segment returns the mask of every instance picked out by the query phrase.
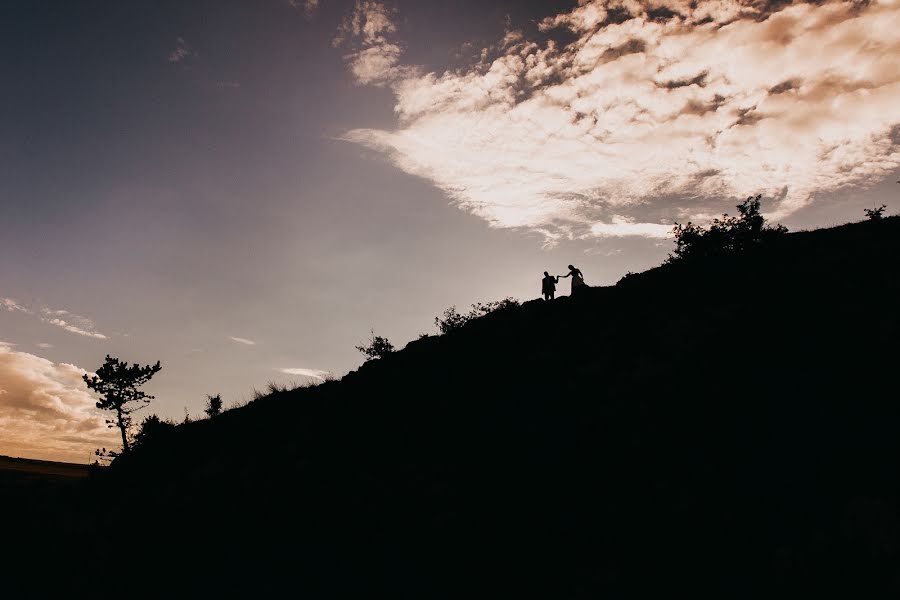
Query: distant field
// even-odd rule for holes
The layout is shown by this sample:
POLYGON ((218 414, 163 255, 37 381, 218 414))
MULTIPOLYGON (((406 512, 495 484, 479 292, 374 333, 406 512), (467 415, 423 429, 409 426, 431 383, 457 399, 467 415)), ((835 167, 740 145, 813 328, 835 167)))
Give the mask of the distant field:
POLYGON ((76 479, 87 477, 90 465, 33 460, 0 456, 0 477, 30 477, 57 479, 59 478, 76 479))

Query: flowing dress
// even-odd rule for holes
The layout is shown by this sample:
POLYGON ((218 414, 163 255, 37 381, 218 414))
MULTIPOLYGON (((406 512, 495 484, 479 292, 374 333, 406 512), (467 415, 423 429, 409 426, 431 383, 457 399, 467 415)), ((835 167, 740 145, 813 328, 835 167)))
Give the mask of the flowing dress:
POLYGON ((573 295, 579 290, 586 287, 583 277, 580 271, 576 269, 570 272, 571 278, 572 278, 571 285, 571 295, 573 295))

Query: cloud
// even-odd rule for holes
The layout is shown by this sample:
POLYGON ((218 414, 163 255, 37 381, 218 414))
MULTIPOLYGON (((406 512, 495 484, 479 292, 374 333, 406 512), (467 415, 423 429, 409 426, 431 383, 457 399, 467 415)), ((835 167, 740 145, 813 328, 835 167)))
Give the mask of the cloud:
POLYGON ((323 381, 330 375, 330 372, 318 369, 296 368, 282 368, 277 370, 282 373, 289 375, 297 375, 317 379, 323 381))
POLYGON ((85 329, 73 323, 57 318, 51 319, 42 319, 47 323, 61 328, 69 332, 79 335, 92 338, 105 340, 109 338, 106 335, 90 329, 85 329))
POLYGON ((56 326, 75 334, 96 339, 107 340, 107 336, 97 331, 94 322, 90 319, 86 317, 72 313, 66 310, 57 310, 44 308, 40 311, 42 321, 48 324, 56 326), (65 316, 66 320, 59 317, 65 316))
POLYGON ((399 61, 405 49, 402 45, 389 39, 398 30, 393 21, 395 11, 388 9, 384 3, 370 0, 357 0, 351 15, 344 19, 333 42, 335 47, 348 43, 352 46, 353 51, 345 57, 349 62, 351 71, 358 84, 384 86, 403 78, 416 76, 419 72, 418 67, 400 66, 399 61))
POLYGON ((320 0, 288 0, 288 4, 293 7, 298 9, 302 9, 307 16, 312 16, 318 9, 320 4, 320 0))
POLYGON ((18 302, 10 298, 0 298, 0 307, 1 307, 10 312, 19 312, 28 314, 32 314, 32 311, 18 303, 18 302))
POLYGON ((190 44, 183 38, 179 37, 176 41, 176 47, 172 50, 171 50, 167 56, 167 61, 174 64, 182 62, 195 54, 192 50, 190 44))
POLYGON ((482 50, 481 59, 463 70, 429 73, 401 63, 402 45, 394 38, 393 13, 378 2, 358 2, 337 38, 358 44, 346 60, 358 83, 386 86, 393 91, 398 124, 393 130, 354 129, 342 138, 385 153, 400 170, 429 180, 462 208, 498 227, 530 229, 554 238, 632 235, 658 237, 676 219, 695 219, 718 212, 751 193, 765 194, 769 216, 780 219, 811 202, 816 194, 874 184, 900 167, 900 60, 900 7, 897 0, 783 4, 722 0, 694 2, 674 0, 582 0, 572 11, 546 17, 538 25, 548 39, 539 43, 507 31, 503 41, 482 50))
POLYGON ((0 430, 4 431, 0 439, 0 454, 54 460, 85 463, 96 448, 116 446, 116 433, 106 427, 105 418, 95 407, 95 398, 90 395, 81 378, 85 371, 71 364, 52 362, 32 354, 12 350, 8 344, 0 343, 0 430))
POLYGON ((632 221, 625 217, 614 215, 611 223, 595 223, 590 227, 593 234, 599 237, 623 237, 636 236, 654 238, 667 238, 672 236, 672 227, 668 225, 649 223, 637 223, 632 221))
POLYGON ((48 349, 53 348, 53 345, 49 343, 37 343, 36 346, 42 349, 48 349))
POLYGON ((246 345, 252 346, 256 345, 256 342, 245 338, 237 337, 229 337, 230 340, 241 344, 246 345))
MULTIPOLYGON (((87 337, 106 340, 107 336, 97 331, 94 322, 89 318, 60 309, 53 309, 45 307, 38 310, 25 306, 9 298, 0 298, 0 306, 12 312, 17 312, 30 315, 39 315, 40 320, 45 323, 59 327, 72 333, 87 337), (63 315, 67 320, 62 319, 63 315)), ((51 347, 48 345, 40 347, 51 347)))

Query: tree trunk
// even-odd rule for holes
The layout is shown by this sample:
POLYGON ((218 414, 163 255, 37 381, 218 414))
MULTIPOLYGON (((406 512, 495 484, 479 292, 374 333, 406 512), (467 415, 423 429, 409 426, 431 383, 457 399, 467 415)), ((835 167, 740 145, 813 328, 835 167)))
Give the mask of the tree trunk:
POLYGON ((129 451, 129 444, 128 444, 126 428, 122 413, 121 408, 117 408, 117 424, 120 429, 122 438, 123 448, 123 454, 127 454, 129 451))

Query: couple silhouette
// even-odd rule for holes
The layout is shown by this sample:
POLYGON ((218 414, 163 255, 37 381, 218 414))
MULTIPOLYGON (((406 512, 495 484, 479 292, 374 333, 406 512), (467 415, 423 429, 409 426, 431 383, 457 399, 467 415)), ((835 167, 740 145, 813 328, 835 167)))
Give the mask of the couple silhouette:
POLYGON ((546 270, 542 281, 542 292, 545 300, 553 300, 555 296, 556 286, 559 282, 559 278, 564 278, 571 277, 571 290, 570 294, 573 295, 579 290, 587 286, 584 281, 583 276, 580 270, 572 265, 568 265, 569 273, 562 276, 550 276, 546 270))

